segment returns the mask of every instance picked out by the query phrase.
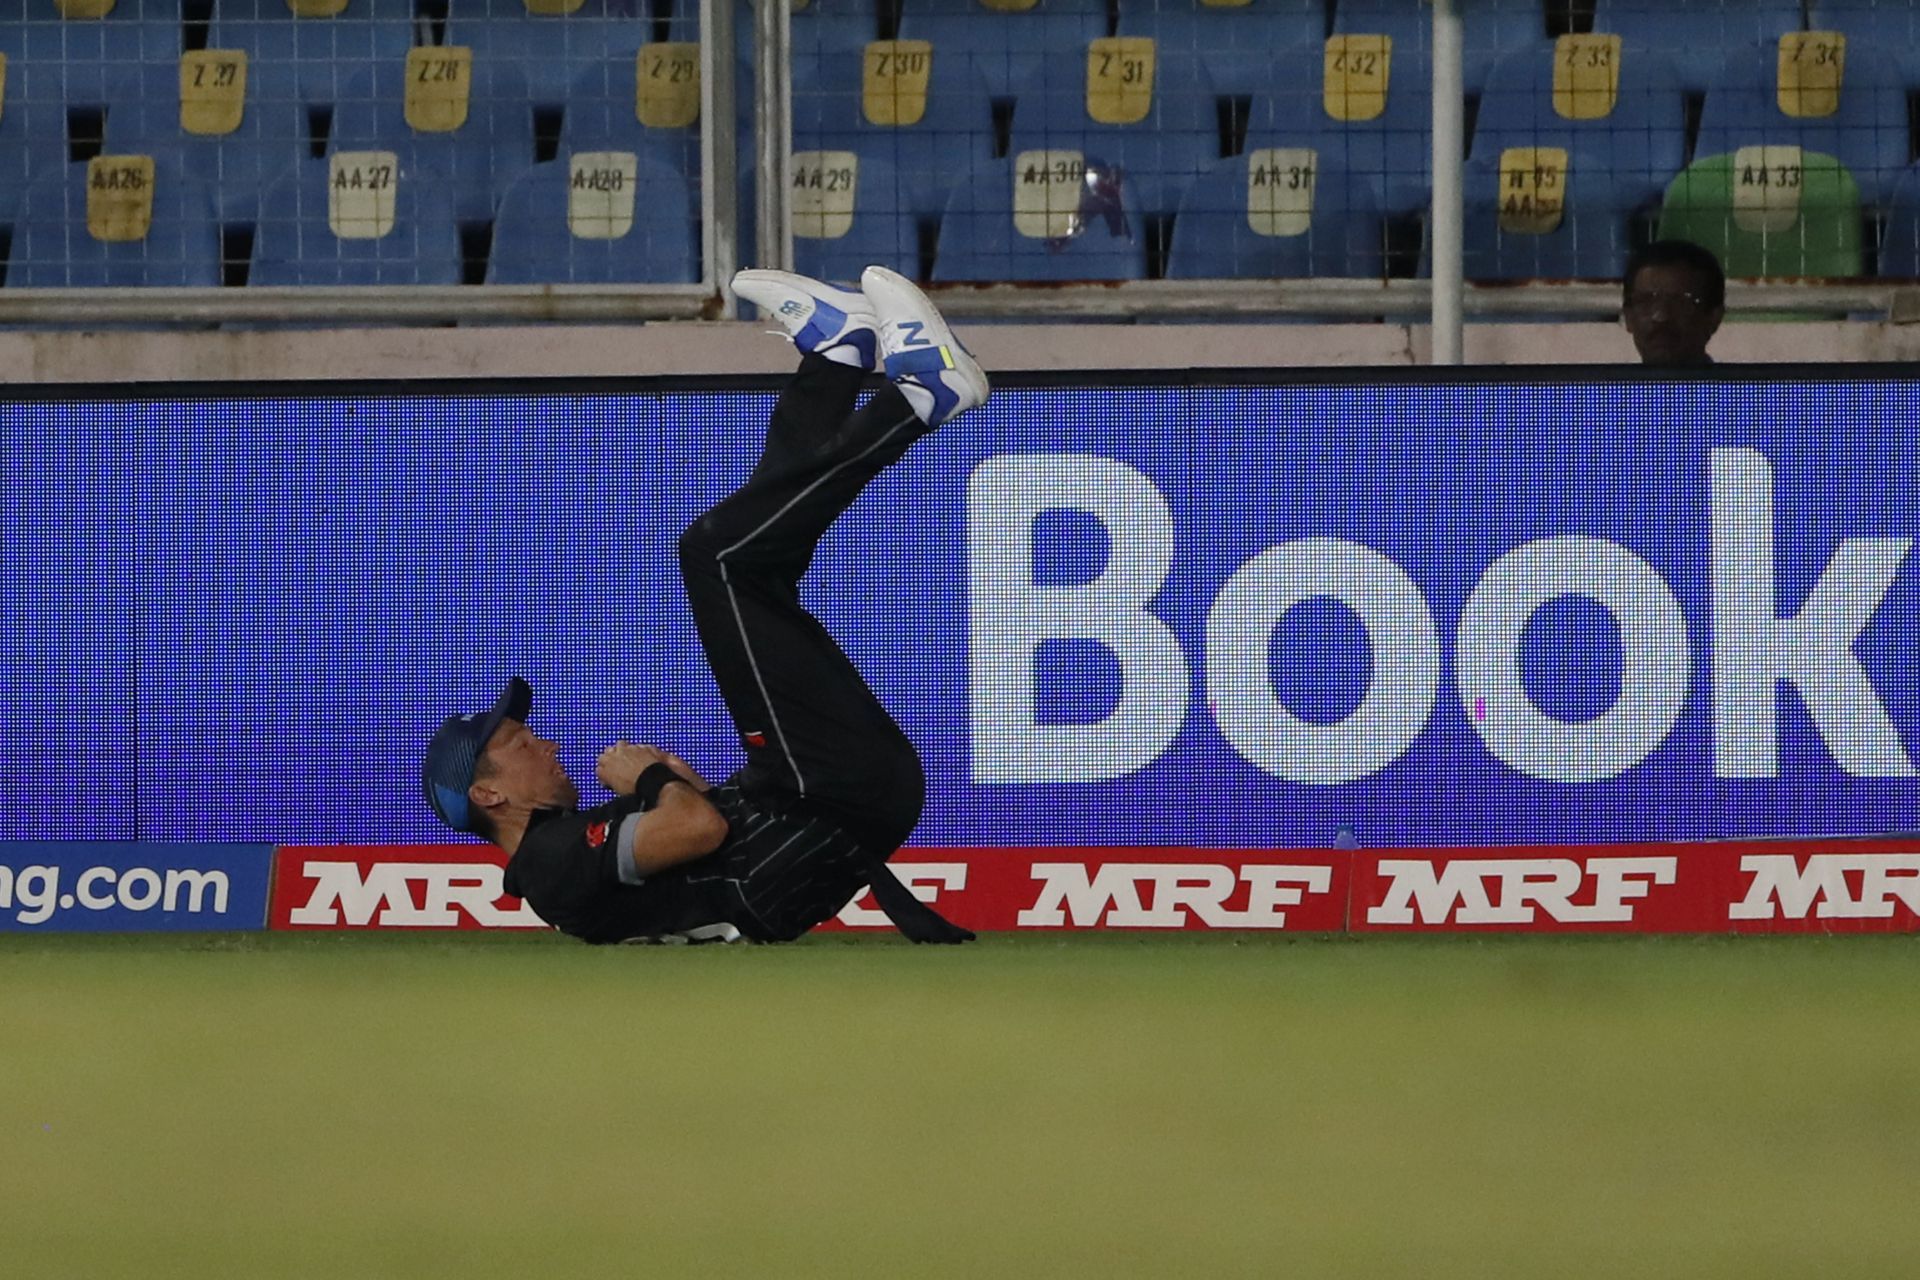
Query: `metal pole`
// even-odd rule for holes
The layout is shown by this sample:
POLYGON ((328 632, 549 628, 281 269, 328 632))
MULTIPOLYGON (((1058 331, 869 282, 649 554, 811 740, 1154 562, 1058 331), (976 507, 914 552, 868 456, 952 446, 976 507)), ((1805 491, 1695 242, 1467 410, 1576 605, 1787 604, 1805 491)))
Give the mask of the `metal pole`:
POLYGON ((1463 361, 1463 221, 1464 94, 1462 25, 1457 0, 1433 0, 1432 54, 1433 181, 1430 220, 1432 277, 1432 365, 1460 365, 1463 361))
MULTIPOLYGON (((757 265, 766 268, 791 269, 792 259, 789 207, 791 182, 790 9, 787 0, 756 0, 755 21, 757 204, 757 265)), ((724 50, 713 56, 725 56, 724 50)))
MULTIPOLYGON (((732 57, 713 57, 701 68, 702 240, 706 279, 720 291, 723 315, 730 318, 737 313, 729 286, 737 264, 737 231, 739 220, 738 164, 735 144, 737 101, 732 57)), ((731 50, 734 46, 734 8, 730 0, 700 0, 702 48, 731 50)))

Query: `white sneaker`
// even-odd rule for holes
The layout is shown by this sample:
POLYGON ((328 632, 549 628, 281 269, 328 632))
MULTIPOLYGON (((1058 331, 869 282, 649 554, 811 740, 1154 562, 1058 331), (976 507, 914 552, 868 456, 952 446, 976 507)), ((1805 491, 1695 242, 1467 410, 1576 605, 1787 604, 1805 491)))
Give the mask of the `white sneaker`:
POLYGON ((955 337, 927 296, 908 279, 884 267, 868 266, 862 276, 862 290, 878 320, 885 375, 899 387, 918 416, 930 426, 937 426, 986 401, 991 387, 976 360, 955 337))
POLYGON ((733 292, 782 324, 802 354, 819 354, 838 362, 869 371, 875 369, 877 354, 877 319, 865 294, 838 288, 805 276, 784 271, 751 269, 738 272, 732 281, 733 292))

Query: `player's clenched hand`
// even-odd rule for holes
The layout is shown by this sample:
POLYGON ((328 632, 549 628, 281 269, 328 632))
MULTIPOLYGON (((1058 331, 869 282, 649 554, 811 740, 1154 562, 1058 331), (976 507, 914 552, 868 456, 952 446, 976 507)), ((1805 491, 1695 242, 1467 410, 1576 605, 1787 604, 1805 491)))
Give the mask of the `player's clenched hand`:
POLYGON ((668 756, 654 747, 620 741, 604 749, 598 758, 596 765, 596 776, 609 790, 622 795, 631 794, 641 773, 652 764, 670 763, 668 756))

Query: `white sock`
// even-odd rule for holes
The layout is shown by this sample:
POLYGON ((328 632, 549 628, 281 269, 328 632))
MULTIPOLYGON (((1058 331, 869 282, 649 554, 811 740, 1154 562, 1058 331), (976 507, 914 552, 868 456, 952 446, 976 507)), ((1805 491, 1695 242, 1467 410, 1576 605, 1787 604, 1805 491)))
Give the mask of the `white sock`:
POLYGON ((924 387, 912 382, 901 381, 894 383, 906 399, 910 407, 923 423, 931 426, 935 403, 933 394, 924 387))
POLYGON ((851 344, 842 342, 821 350, 818 353, 828 360, 855 368, 866 368, 865 363, 860 354, 851 344))

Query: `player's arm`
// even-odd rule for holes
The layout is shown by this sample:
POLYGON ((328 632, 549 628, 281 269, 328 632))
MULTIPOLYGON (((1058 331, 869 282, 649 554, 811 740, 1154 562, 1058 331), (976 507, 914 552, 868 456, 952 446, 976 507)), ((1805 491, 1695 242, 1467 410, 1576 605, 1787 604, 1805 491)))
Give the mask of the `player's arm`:
POLYGON ((621 742, 602 751, 595 772, 605 786, 619 794, 650 793, 651 806, 622 825, 620 854, 623 862, 629 862, 637 880, 715 851, 725 839, 730 828, 726 819, 705 796, 705 783, 682 761, 654 748, 621 742), (671 773, 648 773, 656 766, 662 766, 671 773))

